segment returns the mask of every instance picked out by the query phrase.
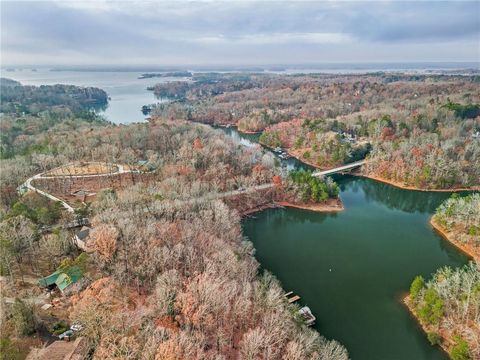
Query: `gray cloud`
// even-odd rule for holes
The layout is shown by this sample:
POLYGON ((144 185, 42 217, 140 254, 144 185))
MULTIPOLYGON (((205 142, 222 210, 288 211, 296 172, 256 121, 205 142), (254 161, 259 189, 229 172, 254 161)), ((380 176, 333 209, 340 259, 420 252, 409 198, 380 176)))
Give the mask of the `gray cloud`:
POLYGON ((92 1, 88 2, 66 1, 49 2, 3 1, 1 5, 2 32, 1 37, 2 63, 7 64, 84 64, 91 63, 114 64, 245 64, 377 61, 479 61, 480 21, 480 1, 457 2, 361 2, 271 2, 118 2, 92 1))

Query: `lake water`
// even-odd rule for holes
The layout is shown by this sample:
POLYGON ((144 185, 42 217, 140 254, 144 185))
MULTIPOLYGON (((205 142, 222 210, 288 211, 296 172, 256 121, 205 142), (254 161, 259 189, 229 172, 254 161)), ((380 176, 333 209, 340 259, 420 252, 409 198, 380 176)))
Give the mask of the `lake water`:
MULTIPOLYGON (((270 271, 280 280, 285 291, 292 291, 302 297, 301 304, 308 305, 317 318, 316 328, 322 335, 339 341, 346 346, 353 360, 445 360, 449 357, 438 347, 431 346, 422 330, 402 302, 403 296, 408 292, 411 282, 417 274, 427 278, 439 268, 446 265, 456 267, 466 264, 469 259, 435 232, 429 223, 430 218, 436 209, 451 194, 403 190, 369 179, 336 174, 335 179, 340 186, 340 195, 345 207, 344 212, 328 214, 288 208, 266 210, 243 222, 244 233, 253 243, 256 249, 256 257, 264 269, 270 271)), ((253 146, 260 136, 240 134, 235 128, 223 129, 230 136, 246 146, 253 146)), ((310 167, 292 158, 282 162, 289 170, 310 167)))
MULTIPOLYGON (((426 277, 443 265, 460 266, 469 259, 434 232, 428 222, 435 209, 450 194, 407 191, 367 179, 344 176, 337 176, 341 191, 340 195, 346 210, 337 214, 325 214, 293 209, 266 210, 243 222, 244 233, 255 245, 257 258, 263 267, 277 276, 286 291, 293 291, 302 297, 301 303, 309 306, 316 317, 318 332, 331 339, 336 339, 346 346, 354 360, 444 360, 448 358, 439 348, 430 346, 424 334, 401 302, 401 298, 408 290, 411 281, 418 273, 426 277)), ((140 72, 85 72, 40 70, 36 72, 24 70, 1 74, 26 84, 36 85, 61 83, 103 88, 110 95, 111 101, 104 115, 111 121, 117 123, 129 123, 145 120, 140 107, 157 101, 152 93, 145 88, 159 82, 173 80, 168 78, 138 79, 140 72)), ((259 135, 240 135, 233 127, 223 131, 245 146, 254 146, 259 135)), ((281 163, 287 168, 307 167, 293 158, 281 163)))
POLYGON ((434 210, 449 194, 406 191, 368 179, 343 176, 337 180, 341 187, 340 196, 345 206, 345 211, 335 214, 324 214, 294 209, 267 210, 256 215, 254 219, 245 220, 243 224, 245 234, 255 245, 257 258, 263 267, 277 276, 286 291, 293 291, 302 297, 301 303, 309 306, 317 319, 316 327, 325 337, 338 340, 346 346, 354 360, 420 359, 449 359, 440 349, 429 344, 424 333, 401 302, 402 296, 406 293, 413 278, 419 274, 426 277, 443 265, 461 266, 469 260, 435 232, 429 224, 429 219, 434 210))
POLYGON ((145 121, 146 116, 140 111, 143 105, 151 104, 161 102, 154 95, 152 91, 145 90, 150 86, 163 82, 175 80, 179 80, 179 78, 160 78, 138 79, 141 74, 140 72, 101 72, 73 71, 51 71, 47 69, 39 69, 37 72, 26 69, 21 71, 17 70, 13 72, 2 72, 2 76, 13 79, 20 82, 25 85, 37 85, 70 84, 80 86, 91 86, 100 88, 106 91, 110 99, 107 109, 102 113, 108 120, 118 124, 122 124, 145 121))

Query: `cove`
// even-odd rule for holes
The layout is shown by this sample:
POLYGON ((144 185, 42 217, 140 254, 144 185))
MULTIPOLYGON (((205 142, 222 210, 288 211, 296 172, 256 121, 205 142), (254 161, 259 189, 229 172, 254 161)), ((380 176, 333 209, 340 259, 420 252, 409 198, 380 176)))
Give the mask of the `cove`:
POLYGON ((280 281, 285 291, 293 291, 302 297, 301 303, 309 306, 317 319, 316 329, 327 338, 336 339, 346 346, 353 360, 422 359, 449 359, 439 348, 430 345, 416 321, 401 302, 413 278, 419 274, 427 277, 440 267, 447 265, 457 267, 468 262, 468 258, 434 232, 428 221, 435 209, 449 194, 402 190, 370 179, 339 175, 336 180, 342 189, 340 195, 346 210, 335 214, 324 214, 295 209, 272 209, 257 213, 254 218, 243 220, 244 233, 256 247, 256 257, 263 268, 273 273, 280 281))
POLYGON ((144 122, 147 116, 142 113, 141 109, 143 105, 164 102, 164 99, 157 99, 152 91, 148 91, 146 88, 155 84, 170 81, 184 79, 182 78, 156 78, 138 79, 142 72, 128 71, 52 71, 45 68, 41 68, 34 72, 26 69, 22 71, 16 71, 8 74, 8 77, 18 81, 25 85, 33 85, 38 86, 43 85, 64 84, 68 84, 80 86, 91 86, 100 88, 106 91, 110 98, 108 106, 101 114, 108 120, 116 124, 126 124, 136 122, 144 122))

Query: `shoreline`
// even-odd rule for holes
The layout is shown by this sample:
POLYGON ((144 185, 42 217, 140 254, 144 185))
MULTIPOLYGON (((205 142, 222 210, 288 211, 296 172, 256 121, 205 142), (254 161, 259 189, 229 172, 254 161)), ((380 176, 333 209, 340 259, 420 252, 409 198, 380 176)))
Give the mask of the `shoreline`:
POLYGON ((272 209, 286 207, 299 209, 322 213, 336 213, 345 210, 343 203, 339 197, 335 199, 330 199, 323 203, 314 204, 302 203, 298 203, 298 204, 286 201, 274 201, 266 204, 260 205, 250 209, 241 212, 240 215, 243 218, 247 217, 252 214, 263 211, 267 209, 272 209))
POLYGON ((263 211, 269 209, 273 209, 277 207, 275 204, 276 203, 267 203, 269 204, 260 205, 247 210, 243 211, 239 213, 240 217, 243 218, 250 216, 252 214, 263 211))
POLYGON ((432 192, 453 192, 476 191, 480 191, 480 186, 473 187, 469 188, 451 188, 447 189, 425 188, 420 188, 413 186, 404 184, 400 182, 387 179, 378 176, 363 174, 365 173, 351 173, 355 176, 364 177, 373 180, 387 184, 401 189, 413 191, 432 192))
POLYGON ((410 300, 410 295, 408 294, 403 297, 402 301, 401 301, 406 308, 416 321, 417 323, 425 334, 426 336, 430 332, 434 331, 441 336, 442 341, 440 344, 432 345, 430 346, 437 346, 441 348, 450 358, 449 351, 452 345, 452 340, 443 333, 435 331, 432 327, 422 322, 415 312, 413 305, 410 300))
MULTIPOLYGON (((287 153, 290 157, 294 158, 300 162, 311 167, 315 169, 322 170, 327 170, 330 168, 323 168, 311 162, 300 157, 300 155, 293 152, 294 151, 288 148, 284 148, 287 153)), ((259 141, 257 143, 273 152, 274 148, 270 146, 259 141)))
POLYGON ((257 131, 241 130, 239 129, 237 125, 236 128, 239 133, 250 135, 255 135, 260 134, 264 131, 257 131))
MULTIPOLYGON (((370 175, 365 174, 360 172, 350 172, 349 174, 353 176, 363 177, 390 185, 404 190, 416 191, 429 192, 467 192, 480 191, 480 186, 478 186, 467 188, 451 188, 447 189, 427 188, 420 188, 413 186, 404 184, 400 182, 387 179, 378 176, 370 175)), ((287 153, 291 156, 295 158, 299 161, 308 165, 314 168, 322 171, 330 169, 328 168, 320 167, 309 161, 302 159, 298 154, 294 153, 287 149, 287 153)))
POLYGON ((295 151, 288 149, 287 148, 287 153, 299 161, 312 167, 318 170, 319 170, 323 171, 331 169, 328 167, 321 167, 308 160, 303 159, 300 154, 299 154, 295 151))
POLYGON ((286 201, 278 201, 274 203, 280 206, 293 208, 306 210, 316 212, 321 212, 325 213, 334 212, 340 212, 345 210, 343 203, 339 197, 333 201, 329 201, 322 203, 315 204, 301 203, 297 204, 286 201), (333 202, 336 204, 331 204, 333 202))
MULTIPOLYGON (((406 185, 398 181, 391 180, 383 178, 379 176, 369 175, 359 172, 352 172, 348 173, 354 176, 363 177, 380 182, 399 188, 405 190, 415 191, 430 192, 465 192, 480 191, 480 186, 476 186, 468 188, 460 187, 450 188, 446 189, 430 188, 421 188, 410 185, 406 185)), ((310 161, 304 159, 296 152, 290 149, 286 149, 287 153, 299 161, 308 165, 314 168, 322 171, 330 169, 327 167, 321 167, 317 165, 310 161)), ((261 144, 269 148, 269 146, 261 144)))
POLYGON ((452 233, 443 228, 440 224, 436 222, 434 216, 430 219, 430 223, 437 233, 439 233, 442 237, 448 241, 453 245, 459 250, 470 257, 478 264, 480 264, 480 254, 477 254, 473 247, 466 244, 460 243, 459 241, 455 240, 452 233))
MULTIPOLYGON (((363 177, 380 182, 405 190, 415 191, 430 192, 467 192, 480 191, 480 185, 472 187, 467 188, 463 187, 458 187, 445 189, 431 188, 419 188, 415 186, 410 185, 406 185, 398 181, 391 180, 383 178, 379 176, 370 175, 359 172, 348 173, 354 176, 363 177)), ((284 148, 288 155, 309 166, 322 171, 331 169, 328 167, 321 167, 311 161, 302 158, 300 154, 296 151, 290 148, 284 148)), ((238 129, 238 125, 230 125, 233 127, 240 133, 253 135, 256 134, 260 134, 264 131, 253 132, 255 131, 242 131, 238 129)), ((258 144, 270 150, 274 148, 259 141, 258 140, 258 144)), ((228 125, 216 124, 215 126, 223 127, 228 129, 228 125)))

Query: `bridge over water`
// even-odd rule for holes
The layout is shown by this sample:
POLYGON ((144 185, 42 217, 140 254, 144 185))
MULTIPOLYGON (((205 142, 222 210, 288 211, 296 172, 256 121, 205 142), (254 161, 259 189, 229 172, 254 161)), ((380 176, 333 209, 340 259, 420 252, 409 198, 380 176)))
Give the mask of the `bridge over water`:
POLYGON ((331 175, 331 174, 345 172, 361 166, 365 164, 367 160, 363 160, 351 163, 335 168, 327 170, 321 171, 315 171, 312 176, 318 176, 316 177, 331 175))

